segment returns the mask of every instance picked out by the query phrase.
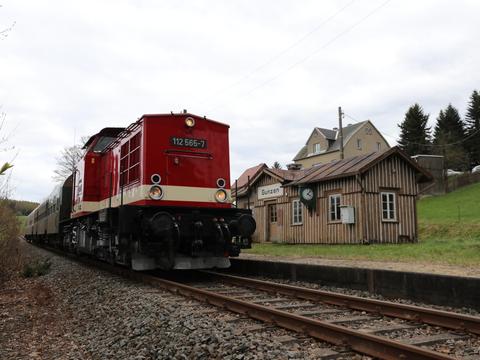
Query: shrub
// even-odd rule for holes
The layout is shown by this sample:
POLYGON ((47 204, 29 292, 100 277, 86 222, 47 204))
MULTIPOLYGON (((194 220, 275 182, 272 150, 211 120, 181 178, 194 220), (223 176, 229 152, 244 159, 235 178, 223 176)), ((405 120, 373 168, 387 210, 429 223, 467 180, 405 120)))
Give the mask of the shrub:
POLYGON ((8 279, 10 276, 21 268, 22 259, 22 255, 19 248, 19 224, 14 213, 3 200, 0 200, 0 283, 4 280, 8 279))
POLYGON ((42 276, 48 273, 50 269, 51 265, 50 259, 48 258, 47 258, 43 260, 38 260, 33 263, 29 263, 25 264, 22 273, 23 276, 27 278, 39 276, 42 276))

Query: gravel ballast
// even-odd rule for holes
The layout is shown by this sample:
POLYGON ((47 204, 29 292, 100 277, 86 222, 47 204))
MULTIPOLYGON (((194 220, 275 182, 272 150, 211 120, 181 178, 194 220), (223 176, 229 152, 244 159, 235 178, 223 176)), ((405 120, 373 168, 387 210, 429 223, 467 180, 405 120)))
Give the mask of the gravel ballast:
MULTIPOLYGON (((52 264, 49 274, 37 278, 19 279, 0 291, 0 359, 44 359, 48 358, 69 359, 266 359, 290 359, 315 358, 319 350, 331 346, 308 338, 286 343, 279 341, 284 336, 296 337, 296 334, 277 328, 265 326, 255 321, 148 286, 139 284, 102 271, 84 266, 70 259, 58 256, 41 249, 25 244, 25 248, 35 258, 50 257, 52 264), (256 326, 259 330, 249 331, 256 326)), ((354 355, 358 359, 369 359, 363 356, 354 355)), ((346 354, 346 358, 353 358, 346 354)))

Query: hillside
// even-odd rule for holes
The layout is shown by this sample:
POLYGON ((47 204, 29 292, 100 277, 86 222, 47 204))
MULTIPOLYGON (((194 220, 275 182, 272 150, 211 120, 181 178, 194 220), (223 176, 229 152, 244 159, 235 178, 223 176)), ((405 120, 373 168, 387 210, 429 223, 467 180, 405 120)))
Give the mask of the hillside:
POLYGON ((454 240, 461 241, 468 240, 473 238, 480 239, 480 183, 461 188, 451 193, 445 195, 425 198, 418 201, 418 211, 420 240, 434 238, 438 240, 454 240))
POLYGON ((3 202, 18 216, 26 216, 38 206, 39 204, 35 202, 19 200, 7 199, 5 199, 1 201, 3 202))
POLYGON ((479 222, 480 218, 480 183, 467 186, 445 195, 433 197, 429 197, 422 199, 418 202, 418 209, 419 221, 428 223, 479 222))

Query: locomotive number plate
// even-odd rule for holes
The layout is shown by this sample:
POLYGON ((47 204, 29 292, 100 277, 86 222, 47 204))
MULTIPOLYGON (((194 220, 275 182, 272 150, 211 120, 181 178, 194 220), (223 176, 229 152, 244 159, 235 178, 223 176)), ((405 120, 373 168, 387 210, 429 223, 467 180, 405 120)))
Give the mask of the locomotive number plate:
POLYGON ((194 148, 198 148, 202 149, 207 148, 207 140, 201 139, 188 138, 178 137, 171 137, 170 139, 170 143, 175 146, 186 147, 194 148))

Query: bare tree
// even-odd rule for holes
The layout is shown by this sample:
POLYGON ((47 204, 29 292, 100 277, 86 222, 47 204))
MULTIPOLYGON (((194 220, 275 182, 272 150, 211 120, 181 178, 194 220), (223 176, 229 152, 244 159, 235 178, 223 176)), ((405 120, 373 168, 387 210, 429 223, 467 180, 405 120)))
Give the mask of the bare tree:
POLYGON ((64 148, 61 153, 56 159, 57 166, 52 177, 54 181, 58 182, 62 182, 76 170, 76 166, 83 156, 84 152, 83 148, 83 144, 88 140, 88 137, 81 137, 81 145, 79 144, 64 148))
MULTIPOLYGON (((0 40, 2 40, 6 38, 12 30, 15 25, 15 21, 8 27, 0 30, 0 40)), ((14 166, 9 163, 10 162, 5 162, 0 168, 0 175, 5 175, 7 171, 8 170, 14 166)), ((6 118, 6 113, 2 111, 1 113, 0 111, 0 131, 3 130, 6 118)), ((7 142, 8 136, 4 136, 0 138, 0 145, 3 145, 2 146, 7 142)), ((1 149, 5 151, 9 149, 1 149)), ((0 7, 4 6, 0 4, 0 7)))
MULTIPOLYGON (((2 40, 8 37, 9 33, 11 32, 14 27, 16 23, 15 21, 8 27, 0 30, 0 40, 2 40)), ((0 7, 4 6, 0 4, 0 7)))

